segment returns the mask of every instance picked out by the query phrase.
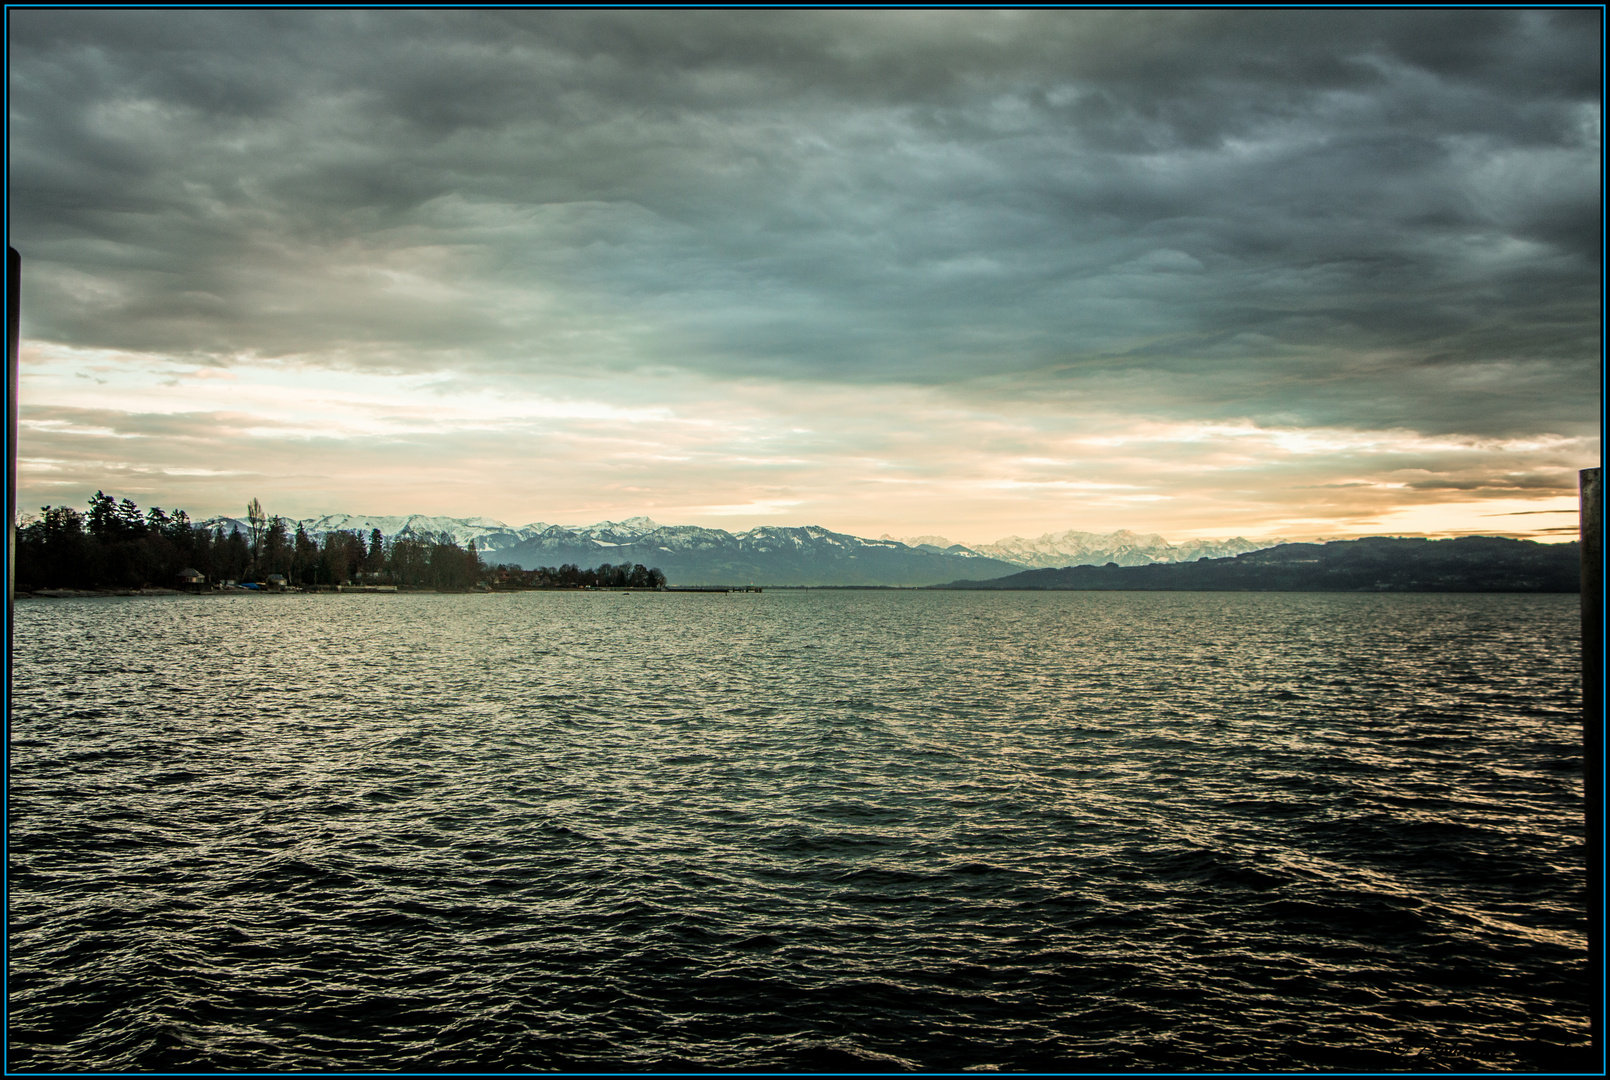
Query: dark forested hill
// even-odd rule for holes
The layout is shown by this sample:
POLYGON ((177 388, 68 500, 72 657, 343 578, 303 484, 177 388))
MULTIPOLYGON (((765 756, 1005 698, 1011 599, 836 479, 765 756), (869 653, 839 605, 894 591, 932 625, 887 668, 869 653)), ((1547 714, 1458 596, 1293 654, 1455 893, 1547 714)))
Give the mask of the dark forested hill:
POLYGON ((989 580, 962 580, 936 588, 958 589, 1373 591, 1464 592, 1578 592, 1580 571, 1578 544, 1547 544, 1497 537, 1465 537, 1446 540, 1375 538, 1317 544, 1286 544, 1233 557, 1178 564, 1082 566, 1028 571, 989 580))

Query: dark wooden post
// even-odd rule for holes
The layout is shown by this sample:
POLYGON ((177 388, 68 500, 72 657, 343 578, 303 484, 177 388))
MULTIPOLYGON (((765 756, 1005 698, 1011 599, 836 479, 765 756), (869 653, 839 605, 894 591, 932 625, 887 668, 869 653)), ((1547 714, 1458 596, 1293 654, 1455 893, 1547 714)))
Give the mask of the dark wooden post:
POLYGON ((8 245, 7 284, 8 307, 7 314, 8 336, 8 480, 7 484, 8 544, 6 560, 7 618, 3 636, 6 652, 6 666, 4 686, 4 721, 6 766, 9 771, 13 635, 16 570, 16 534, 17 504, 16 495, 19 367, 20 287, 20 254, 8 245))
POLYGON ((1605 722, 1603 692, 1602 581, 1602 488, 1600 467, 1580 471, 1580 521, 1583 759, 1587 880, 1590 1015, 1591 1033, 1595 1051, 1601 1046, 1604 894, 1603 889, 1603 830, 1604 810, 1602 764, 1605 722))
POLYGON ((8 294, 8 480, 7 485, 8 527, 7 582, 8 628, 12 622, 15 585, 17 503, 16 499, 19 363, 20 293, 20 254, 13 248, 8 248, 7 290, 8 294))

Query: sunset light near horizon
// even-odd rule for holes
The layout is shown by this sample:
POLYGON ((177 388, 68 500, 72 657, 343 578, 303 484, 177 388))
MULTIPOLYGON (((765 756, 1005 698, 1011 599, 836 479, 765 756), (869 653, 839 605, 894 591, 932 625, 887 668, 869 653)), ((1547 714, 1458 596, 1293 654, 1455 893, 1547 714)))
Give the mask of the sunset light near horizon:
POLYGON ((668 525, 815 525, 867 537, 937 535, 969 545, 1070 529, 1159 533, 1168 539, 1480 534, 1574 540, 1577 470, 1600 463, 1600 12, 1572 11, 146 11, 10 11, 10 243, 23 254, 19 509, 84 502, 97 490, 203 517, 242 514, 249 498, 284 516, 408 513, 575 525, 645 515, 668 525))

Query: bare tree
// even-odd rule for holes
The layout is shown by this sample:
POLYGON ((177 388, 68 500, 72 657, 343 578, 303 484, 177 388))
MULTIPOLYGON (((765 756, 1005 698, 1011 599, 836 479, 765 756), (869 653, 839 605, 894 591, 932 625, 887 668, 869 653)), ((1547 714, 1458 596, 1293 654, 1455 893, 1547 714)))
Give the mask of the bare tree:
POLYGON ((254 564, 257 560, 262 539, 267 528, 267 519, 259 500, 254 496, 247 507, 247 515, 251 558, 254 564))

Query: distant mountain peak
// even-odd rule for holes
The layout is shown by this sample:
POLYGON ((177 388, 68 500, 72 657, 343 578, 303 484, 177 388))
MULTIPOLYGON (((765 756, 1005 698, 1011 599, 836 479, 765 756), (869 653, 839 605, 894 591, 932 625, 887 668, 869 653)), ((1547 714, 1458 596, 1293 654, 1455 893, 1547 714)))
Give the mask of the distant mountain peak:
POLYGON ((1070 529, 1059 533, 1046 533, 1034 539, 1011 536, 992 544, 975 546, 973 550, 996 559, 1038 569, 1056 568, 1079 565, 1103 565, 1110 562, 1123 566, 1143 565, 1161 562, 1193 562, 1201 558, 1224 558, 1284 543, 1283 539, 1255 542, 1238 537, 1230 540, 1191 540, 1175 545, 1156 534, 1140 534, 1124 528, 1104 535, 1070 529))

